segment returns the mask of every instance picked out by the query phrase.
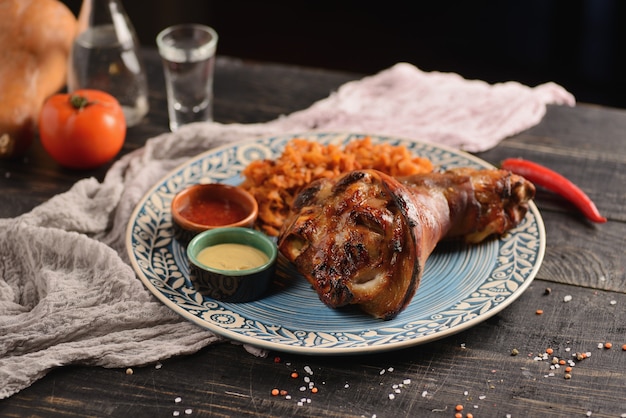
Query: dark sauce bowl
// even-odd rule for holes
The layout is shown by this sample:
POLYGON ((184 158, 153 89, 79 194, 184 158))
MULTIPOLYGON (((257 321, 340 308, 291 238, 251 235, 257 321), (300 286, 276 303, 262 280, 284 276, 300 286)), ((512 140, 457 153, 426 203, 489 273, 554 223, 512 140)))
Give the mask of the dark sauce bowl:
POLYGON ((197 184, 188 187, 176 194, 171 203, 171 211, 175 237, 181 244, 186 246, 194 236, 204 231, 224 227, 245 227, 249 228, 253 226, 258 216, 258 205, 256 199, 249 193, 240 187, 217 183, 197 184))

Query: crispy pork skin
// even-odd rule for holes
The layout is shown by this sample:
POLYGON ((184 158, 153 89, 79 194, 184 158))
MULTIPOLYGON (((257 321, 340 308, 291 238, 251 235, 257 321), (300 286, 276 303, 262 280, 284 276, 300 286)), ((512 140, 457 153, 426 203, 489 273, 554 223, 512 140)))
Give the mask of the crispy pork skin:
POLYGON ((397 179, 375 170, 354 171, 337 178, 315 181, 299 193, 293 205, 292 210, 278 237, 279 250, 311 284, 323 302, 333 308, 349 305, 358 305, 363 311, 377 318, 391 319, 404 309, 413 297, 419 285, 426 260, 440 240, 447 237, 463 238, 470 243, 477 243, 495 234, 502 234, 514 227, 523 219, 528 208, 528 201, 534 197, 535 187, 522 177, 503 170, 459 168, 443 172, 411 176, 397 179))

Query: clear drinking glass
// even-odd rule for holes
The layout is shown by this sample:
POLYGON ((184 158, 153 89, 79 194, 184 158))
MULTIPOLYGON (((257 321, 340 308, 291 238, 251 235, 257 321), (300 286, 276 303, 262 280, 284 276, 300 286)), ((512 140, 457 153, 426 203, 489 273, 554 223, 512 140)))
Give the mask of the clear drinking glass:
POLYGON ((119 0, 84 0, 79 15, 79 32, 73 44, 68 71, 68 88, 70 92, 83 88, 98 89, 109 93, 119 101, 123 109, 128 127, 135 125, 145 116, 149 109, 147 79, 144 65, 140 55, 140 46, 134 28, 119 0))
POLYGON ((215 30, 207 26, 196 24, 183 24, 166 28, 158 34, 156 41, 163 63, 168 103, 169 125, 171 131, 175 131, 182 125, 194 122, 213 120, 213 78, 215 58, 218 36, 215 30))

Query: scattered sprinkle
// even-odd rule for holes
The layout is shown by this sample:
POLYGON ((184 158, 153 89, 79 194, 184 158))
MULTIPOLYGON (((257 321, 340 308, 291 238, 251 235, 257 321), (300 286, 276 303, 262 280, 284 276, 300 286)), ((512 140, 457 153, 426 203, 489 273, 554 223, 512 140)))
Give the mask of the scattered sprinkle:
POLYGON ((125 372, 127 376, 128 375, 132 375, 134 372, 132 368, 127 368, 125 372))
POLYGON ((585 359, 591 356, 591 353, 589 352, 582 353, 578 352, 573 355, 577 358, 576 359, 580 361, 585 359))
POLYGON ((426 397, 428 394, 429 393, 425 390, 424 390, 421 395, 422 397, 426 397))
POLYGON ((459 404, 455 406, 455 410, 460 412, 461 411, 464 409, 463 405, 459 404))
POLYGON ((572 300, 572 296, 570 295, 566 295, 565 297, 564 295, 563 301, 566 302, 570 302, 572 300))
POLYGON ((310 366, 309 367, 308 365, 304 367, 305 372, 310 375, 313 375, 313 372, 310 366))
POLYGON ((535 313, 538 315, 541 315, 545 312, 541 309, 537 309, 535 313))
POLYGON ((187 415, 189 415, 193 412, 192 409, 188 408, 189 409, 185 409, 184 413, 187 415))
POLYGON ((391 400, 395 399, 395 395, 392 393, 391 392, 388 396, 390 400, 391 400))
POLYGON ((179 403, 182 402, 182 398, 180 397, 176 397, 174 401, 175 403, 179 403))
POLYGON ((513 348, 511 351, 511 355, 513 356, 517 356, 519 354, 519 350, 517 348, 513 348))
POLYGON ((554 353, 552 352, 554 352, 552 348, 547 348, 545 352, 550 355, 554 353))
POLYGON ((615 300, 611 300, 610 303, 610 305, 616 305, 617 303, 617 301, 615 300))
POLYGON ((550 295, 552 293, 552 289, 550 287, 546 287, 544 291, 544 295, 550 295))
POLYGON ((607 349, 611 349, 612 347, 612 343, 610 342, 605 342, 604 344, 604 348, 607 349))
POLYGON ((296 372, 292 372, 291 375, 292 379, 293 377, 294 379, 299 377, 299 374, 296 372))
POLYGON ((173 411, 172 415, 174 416, 178 416, 180 415, 180 411, 173 411))
POLYGON ((274 396, 278 396, 280 394, 280 390, 278 388, 274 388, 273 390, 272 388, 271 395, 274 396))
POLYGON ((155 369, 157 369, 157 370, 162 368, 163 365, 159 362, 158 361, 155 365, 155 369))
POLYGON ((231 391, 226 391, 223 393, 230 395, 236 396, 244 398, 248 398, 251 396, 249 395, 240 393, 231 391))
POLYGON ((312 393, 316 393, 318 392, 318 388, 316 387, 312 387, 311 390, 312 393))
POLYGON ((622 345, 622 350, 625 351, 626 351, 626 344, 622 345))

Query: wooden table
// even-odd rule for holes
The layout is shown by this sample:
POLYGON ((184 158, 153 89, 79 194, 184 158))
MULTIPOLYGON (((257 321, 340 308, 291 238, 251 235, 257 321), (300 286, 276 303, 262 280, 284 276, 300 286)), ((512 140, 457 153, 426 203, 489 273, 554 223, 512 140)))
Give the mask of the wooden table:
MULTIPOLYGON (((380 354, 326 357, 273 353, 261 359, 228 342, 210 346, 194 355, 163 361, 161 365, 136 368, 131 376, 123 370, 75 366, 56 369, 30 387, 0 403, 0 416, 101 416, 132 417, 203 416, 454 417, 456 404, 464 405, 463 417, 470 412, 475 417, 556 417, 569 416, 626 417, 626 329, 626 228, 624 211, 626 175, 626 111, 586 105, 573 108, 550 107, 544 120, 536 127, 503 141, 498 147, 477 156, 495 164, 506 157, 519 156, 531 159, 560 171, 587 191, 610 222, 598 226, 585 221, 568 203, 540 189, 536 199, 547 229, 547 248, 544 262, 534 282, 516 302, 494 317, 462 333, 421 346, 380 354), (591 357, 577 362, 567 380, 563 368, 551 370, 551 362, 533 360, 549 348, 554 350, 553 355, 568 359, 576 352, 591 352, 591 357), (319 393, 300 392, 307 366, 312 370, 319 393), (270 395, 273 387, 290 391, 292 399, 270 395), (388 396, 407 379, 411 381, 392 397, 388 396), (612 349, 600 348, 606 341, 614 344, 612 349), (289 377, 293 369, 300 372, 300 378, 289 377), (301 397, 311 399, 299 405, 301 397)), ((261 122, 304 108, 358 75, 221 58, 217 65, 215 115, 218 122, 261 122)), ((86 173, 60 169, 36 143, 24 159, 0 163, 0 217, 13 217, 27 211, 87 176, 102 178, 108 167, 86 173)), ((130 129, 123 154, 142 146, 146 139, 168 130, 161 66, 154 51, 147 51, 151 97, 151 114, 138 126, 130 129)))

